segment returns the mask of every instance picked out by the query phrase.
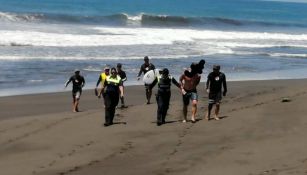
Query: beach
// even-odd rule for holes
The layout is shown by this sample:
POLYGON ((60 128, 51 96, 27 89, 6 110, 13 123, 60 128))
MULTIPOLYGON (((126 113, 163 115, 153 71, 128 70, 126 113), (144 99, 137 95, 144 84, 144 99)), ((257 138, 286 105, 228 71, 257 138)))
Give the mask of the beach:
POLYGON ((173 86, 171 102, 165 125, 156 126, 156 114, 157 106, 153 95, 151 105, 145 105, 145 94, 143 86, 126 86, 126 103, 129 107, 116 110, 115 124, 109 127, 103 127, 104 119, 104 112, 102 100, 95 97, 93 90, 85 90, 81 98, 80 108, 81 112, 75 113, 71 112, 71 92, 48 93, 5 97, 0 97, 0 163, 1 175, 71 175, 146 174, 159 175, 168 174, 219 175, 225 174, 242 175, 256 175, 307 174, 307 143, 305 134, 307 130, 307 123, 305 102, 307 98, 306 79, 286 80, 240 81, 228 82, 228 94, 223 99, 219 121, 212 120, 208 121, 204 120, 204 115, 207 110, 207 95, 204 90, 204 84, 198 85, 199 100, 197 117, 198 121, 194 124, 190 122, 182 123, 182 104, 180 92, 173 86), (289 98, 285 102, 281 102, 285 98, 289 98))

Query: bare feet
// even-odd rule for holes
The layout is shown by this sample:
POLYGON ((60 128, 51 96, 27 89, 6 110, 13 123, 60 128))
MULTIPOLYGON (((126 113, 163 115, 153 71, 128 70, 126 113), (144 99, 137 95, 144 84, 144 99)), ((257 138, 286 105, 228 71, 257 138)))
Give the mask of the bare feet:
POLYGON ((192 116, 191 119, 192 123, 195 123, 196 122, 195 117, 192 116))

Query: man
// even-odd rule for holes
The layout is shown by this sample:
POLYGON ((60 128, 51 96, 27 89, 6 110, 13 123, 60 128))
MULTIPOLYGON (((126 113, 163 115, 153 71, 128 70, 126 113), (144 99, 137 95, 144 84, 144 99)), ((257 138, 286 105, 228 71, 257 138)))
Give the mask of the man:
POLYGON ((183 97, 183 112, 184 118, 183 122, 185 123, 187 120, 187 108, 191 99, 192 103, 192 114, 191 119, 192 123, 195 123, 196 122, 195 118, 197 110, 198 97, 197 90, 196 88, 199 83, 201 78, 199 74, 197 73, 192 73, 191 71, 187 70, 186 70, 182 76, 181 74, 180 81, 182 89, 183 97))
POLYGON ((85 80, 83 76, 80 75, 80 71, 78 70, 76 70, 75 73, 75 75, 71 76, 69 80, 65 83, 65 88, 67 87, 70 82, 72 82, 72 92, 73 102, 72 104, 73 112, 79 112, 79 107, 78 109, 79 102, 82 92, 82 88, 83 88, 85 84, 85 80))
POLYGON ((115 113, 116 106, 118 105, 119 99, 119 98, 123 96, 123 87, 121 78, 117 74, 117 72, 115 68, 111 68, 111 73, 110 75, 106 77, 103 88, 104 93, 105 109, 105 121, 104 126, 106 127, 113 124, 113 121, 115 113))
POLYGON ((169 75, 169 71, 166 67, 162 70, 162 74, 157 76, 157 77, 151 86, 152 89, 158 82, 158 91, 156 95, 156 99, 158 107, 157 112, 157 125, 159 126, 163 124, 165 124, 165 119, 169 106, 170 99, 171 95, 171 83, 175 84, 178 88, 181 88, 180 84, 171 76, 169 75))
MULTIPOLYGON (((147 56, 144 57, 144 62, 145 62, 141 67, 137 77, 138 77, 137 80, 139 80, 142 73, 144 73, 144 76, 148 71, 156 69, 155 68, 155 66, 151 63, 149 63, 149 57, 147 56)), ((150 101, 152 93, 152 88, 149 88, 152 86, 149 84, 145 84, 146 94, 147 104, 150 104, 150 101)))
POLYGON ((98 92, 98 87, 100 83, 102 88, 104 86, 104 81, 105 83, 106 78, 109 74, 110 69, 109 67, 105 67, 104 70, 105 71, 100 74, 96 84, 95 93, 97 97, 98 95, 98 98, 100 98, 102 93, 103 93, 102 89, 99 91, 98 92))
POLYGON ((208 111, 206 116, 206 120, 210 120, 210 116, 214 103, 215 105, 215 113, 214 118, 215 120, 219 120, 218 114, 219 114, 220 105, 222 98, 222 93, 224 97, 225 95, 226 97, 227 90, 226 77, 224 73, 220 72, 220 65, 214 65, 213 68, 213 72, 211 72, 208 76, 207 82, 206 85, 206 89, 209 94, 208 97, 209 97, 208 106, 208 111), (222 86, 223 88, 223 94, 222 91, 222 86))
MULTIPOLYGON (((123 83, 127 80, 127 77, 125 71, 122 70, 122 65, 123 64, 119 63, 117 65, 117 72, 119 76, 120 76, 123 83)), ((121 108, 125 108, 126 106, 125 107, 124 97, 124 84, 123 87, 123 95, 121 98, 120 96, 121 104, 121 108)))

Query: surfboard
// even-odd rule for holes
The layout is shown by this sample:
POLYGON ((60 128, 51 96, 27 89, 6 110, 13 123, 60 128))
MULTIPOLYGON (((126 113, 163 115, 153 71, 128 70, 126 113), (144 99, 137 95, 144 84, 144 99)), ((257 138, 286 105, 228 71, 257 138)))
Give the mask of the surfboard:
POLYGON ((159 69, 154 69, 156 70, 151 70, 146 73, 143 78, 143 82, 146 84, 151 84, 153 83, 157 76, 158 74, 159 76, 159 69))

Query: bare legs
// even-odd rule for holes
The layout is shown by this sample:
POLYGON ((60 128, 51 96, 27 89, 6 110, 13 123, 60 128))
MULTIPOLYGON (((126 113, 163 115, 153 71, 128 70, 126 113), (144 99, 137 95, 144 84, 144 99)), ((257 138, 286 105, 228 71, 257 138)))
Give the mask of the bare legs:
POLYGON ((146 94, 147 104, 150 104, 150 100, 152 95, 152 88, 151 90, 148 86, 148 88, 146 88, 146 94))
POLYGON ((197 110, 197 100, 193 100, 192 103, 192 112, 191 121, 194 122, 195 122, 195 118, 197 110))
MULTIPOLYGON (((197 100, 193 100, 192 103, 192 112, 191 121, 194 122, 196 121, 195 117, 197 112, 197 100)), ((188 105, 183 105, 183 114, 184 118, 183 122, 186 122, 187 120, 188 105)))
MULTIPOLYGON (((219 120, 218 114, 219 114, 220 105, 221 104, 217 103, 215 105, 215 113, 214 118, 215 120, 219 120)), ((211 111, 213 107, 214 103, 213 105, 212 103, 208 105, 208 110, 207 114, 205 118, 207 119, 205 120, 210 120, 211 111)))
POLYGON ((73 100, 72 109, 73 107, 73 112, 79 112, 78 108, 79 102, 79 98, 75 98, 74 96, 73 100))
POLYGON ((186 122, 187 118, 187 110, 188 112, 187 108, 188 106, 187 105, 183 105, 183 114, 184 118, 183 122, 186 122))

